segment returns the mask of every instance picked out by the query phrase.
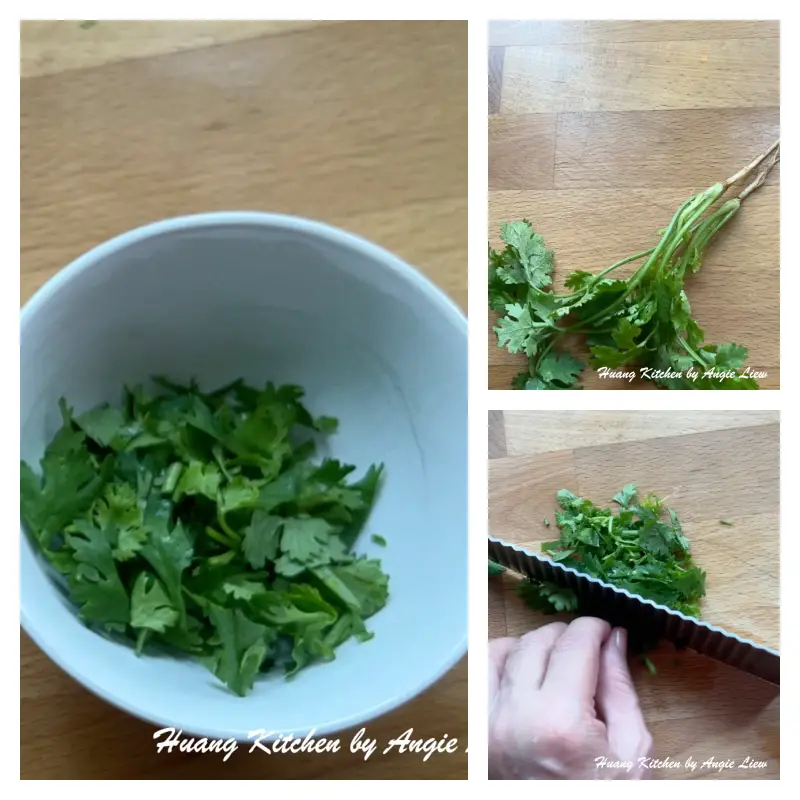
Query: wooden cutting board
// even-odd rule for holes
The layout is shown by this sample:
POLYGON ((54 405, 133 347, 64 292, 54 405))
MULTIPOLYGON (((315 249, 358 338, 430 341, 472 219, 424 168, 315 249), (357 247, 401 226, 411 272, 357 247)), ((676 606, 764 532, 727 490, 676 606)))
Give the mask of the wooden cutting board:
MULTIPOLYGON (((489 419, 489 532, 493 536, 537 550, 540 542, 558 538, 553 522, 556 492, 563 487, 605 506, 619 489, 629 483, 662 496, 678 514, 698 565, 707 572, 707 595, 701 606, 704 620, 779 650, 779 427, 778 412, 493 412, 489 419)), ((710 659, 665 645, 651 656, 658 673, 652 676, 637 660, 631 664, 645 717, 655 740, 655 756, 675 763, 650 774, 661 779, 698 778, 779 778, 779 688, 710 659), (747 759, 765 766, 740 767, 747 759), (691 758, 698 766, 693 770, 685 765, 691 758), (736 765, 720 767, 728 759, 736 765)), ((516 576, 489 579, 489 637, 518 636, 555 619, 528 609, 515 594, 516 576)))
MULTIPOLYGON (((489 36, 489 241, 497 249, 501 223, 527 218, 555 252, 555 286, 560 290, 567 274, 575 269, 596 272, 628 256, 653 246, 683 200, 743 168, 779 136, 779 22, 735 21, 579 21, 523 22, 491 22, 489 36)), ((708 251, 703 269, 687 281, 687 295, 709 343, 734 342, 749 348, 749 365, 767 373, 761 388, 779 388, 779 169, 775 170, 708 251)), ((489 389, 510 389, 512 378, 526 366, 525 358, 497 348, 494 313, 489 312, 489 389)), ((653 389, 648 382, 602 378, 586 369, 581 383, 591 389, 653 389)), ((635 268, 630 264, 614 273, 624 277, 635 268)))
MULTIPOLYGON (((21 302, 80 253, 130 228, 165 217, 215 210, 248 209, 302 215, 337 225, 383 245, 423 271, 466 311, 467 289, 467 22, 187 21, 103 21, 83 26, 74 21, 23 22, 21 30, 21 302)), ((467 779, 467 659, 414 702, 367 725, 367 736, 385 744, 413 728, 413 738, 458 738, 457 752, 432 756, 377 750, 369 759, 348 749, 355 731, 342 732, 340 754, 248 754, 243 747, 224 764, 218 754, 156 753, 150 726, 101 701, 59 670, 25 635, 21 634, 21 776, 26 779, 467 779)))

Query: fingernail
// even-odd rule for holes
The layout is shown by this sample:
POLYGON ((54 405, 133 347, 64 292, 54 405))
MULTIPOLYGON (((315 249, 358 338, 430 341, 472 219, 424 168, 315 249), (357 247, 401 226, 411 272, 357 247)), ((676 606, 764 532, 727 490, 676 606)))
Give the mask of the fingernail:
POLYGON ((623 655, 627 655, 627 631, 623 628, 616 628, 614 632, 614 641, 615 645, 623 655))

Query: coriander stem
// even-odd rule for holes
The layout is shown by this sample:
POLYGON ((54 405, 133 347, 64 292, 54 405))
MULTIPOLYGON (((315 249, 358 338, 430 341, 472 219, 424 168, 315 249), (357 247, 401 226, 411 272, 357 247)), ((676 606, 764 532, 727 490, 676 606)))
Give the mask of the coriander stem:
POLYGON ((557 337, 553 336, 548 342, 545 348, 541 352, 536 354, 536 360, 537 364, 547 355, 552 348, 555 343, 557 337))
POLYGON ((217 531, 210 526, 206 526, 204 530, 207 535, 219 543, 229 548, 235 548, 237 545, 229 540, 217 531))
POLYGON ((717 185, 712 188, 690 198, 681 205, 673 217, 666 231, 648 259, 634 274, 629 280, 625 293, 603 310, 594 315, 580 324, 563 330, 566 332, 611 315, 637 287, 648 273, 652 266, 658 262, 667 246, 677 236, 680 240, 686 230, 690 229, 694 224, 699 216, 714 202, 711 191, 718 192, 717 185), (679 223, 683 223, 686 214, 691 214, 690 224, 678 228, 679 223), (698 214, 697 207, 701 209, 698 214))
POLYGON ((241 536, 229 526, 221 509, 217 505, 217 520, 224 533, 231 539, 236 547, 241 541, 241 536))
POLYGON ((167 469, 162 488, 162 493, 166 495, 173 493, 177 485, 180 476, 183 470, 183 464, 180 462, 175 462, 167 469))
POLYGON ((683 338, 682 336, 677 336, 679 342, 689 354, 693 358, 701 365, 705 368, 709 365, 693 350, 683 338))
POLYGON ((560 299, 564 299, 577 296, 582 295, 606 275, 615 269, 626 264, 640 259, 651 254, 655 248, 654 247, 623 259, 608 267, 592 277, 591 283, 582 289, 567 295, 560 295, 560 299))

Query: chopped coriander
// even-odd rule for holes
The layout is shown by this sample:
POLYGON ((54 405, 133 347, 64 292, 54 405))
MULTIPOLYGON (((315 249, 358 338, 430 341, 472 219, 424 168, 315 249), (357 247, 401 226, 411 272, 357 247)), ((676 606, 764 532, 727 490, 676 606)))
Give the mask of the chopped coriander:
MULTIPOLYGON (((542 543, 542 552, 552 560, 691 616, 699 616, 699 603, 705 594, 705 573, 694 564, 690 552, 690 544, 684 536, 676 512, 665 507, 663 500, 653 495, 640 497, 636 486, 632 484, 623 488, 612 500, 619 506, 616 513, 611 509, 598 507, 590 500, 578 497, 564 488, 556 494, 560 509, 554 516, 560 534, 558 540, 542 543)), ((578 598, 571 589, 562 588, 550 583, 525 578, 518 586, 518 594, 532 607, 547 613, 578 610, 578 598)))
POLYGON ((725 520, 719 520, 719 524, 723 526, 729 527, 733 527, 733 523, 729 521, 725 520))
POLYGON ((495 577, 500 575, 506 571, 504 567, 494 562, 490 561, 488 563, 488 571, 489 577, 495 577))
POLYGON ((301 402, 303 391, 295 386, 253 388, 240 381, 206 394, 193 382, 186 387, 158 377, 159 395, 126 388, 120 407, 102 406, 77 415, 61 400, 62 426, 44 452, 38 476, 27 463, 21 462, 21 520, 32 543, 65 580, 82 621, 102 635, 123 635, 139 653, 168 649, 201 661, 235 694, 247 695, 260 674, 282 668, 289 677, 313 662, 334 660, 336 648, 352 637, 361 642, 371 637, 364 622, 387 604, 389 580, 378 561, 352 551, 375 503, 384 465, 371 465, 359 481, 349 481, 355 467, 329 458, 313 462, 314 436, 334 433, 338 422, 330 417, 313 417, 301 402))

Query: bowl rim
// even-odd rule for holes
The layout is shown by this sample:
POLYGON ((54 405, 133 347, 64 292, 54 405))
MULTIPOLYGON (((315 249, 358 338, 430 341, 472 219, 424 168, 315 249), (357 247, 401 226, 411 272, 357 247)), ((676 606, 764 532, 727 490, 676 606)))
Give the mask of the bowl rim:
MULTIPOLYGON (((395 254, 359 235, 318 220, 287 214, 242 210, 203 212, 171 217, 141 225, 107 239, 78 256, 49 278, 26 302, 20 310, 20 345, 26 326, 52 301, 63 287, 113 254, 147 239, 194 229, 237 226, 258 228, 269 227, 306 235, 360 252, 365 257, 376 262, 413 288, 419 296, 433 306, 455 330, 468 340, 468 320, 461 308, 438 286, 425 275, 395 254)), ((46 634, 25 606, 20 587, 20 622, 25 632, 43 653, 67 675, 101 699, 134 717, 160 728, 173 728, 187 736, 198 735, 213 739, 234 739, 239 742, 249 742, 253 732, 211 725, 202 731, 189 731, 177 720, 160 713, 144 713, 114 691, 100 686, 73 666, 63 653, 48 644, 46 634)), ((430 688, 455 667, 468 652, 468 630, 465 623, 464 633, 450 652, 426 680, 373 706, 327 722, 315 728, 276 731, 261 740, 268 741, 278 736, 328 736, 371 721, 404 705, 430 688)), ((20 537, 25 535, 20 521, 20 537)), ((466 603, 464 619, 468 618, 466 603)))
POLYGON ((172 217, 142 225, 124 232, 96 245, 76 258, 49 278, 21 307, 21 325, 27 322, 65 285, 112 254, 144 240, 192 229, 231 226, 279 228, 325 240, 359 251, 365 256, 376 261, 431 300, 440 312, 466 335, 468 331, 467 316, 444 291, 421 272, 385 248, 359 235, 318 220, 285 214, 255 211, 213 211, 172 217))

